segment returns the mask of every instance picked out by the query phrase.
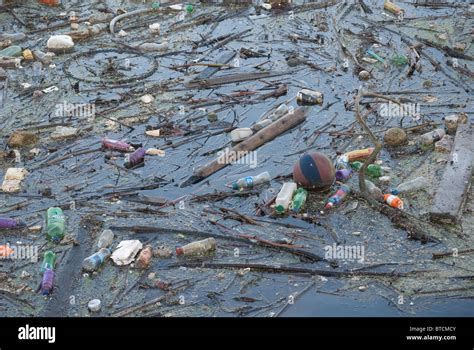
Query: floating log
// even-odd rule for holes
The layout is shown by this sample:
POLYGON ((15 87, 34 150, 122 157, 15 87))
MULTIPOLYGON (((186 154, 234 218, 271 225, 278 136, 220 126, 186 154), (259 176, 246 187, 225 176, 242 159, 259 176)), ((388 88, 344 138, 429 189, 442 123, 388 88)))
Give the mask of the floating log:
POLYGON ((472 147, 473 139, 473 134, 471 124, 459 124, 450 157, 445 169, 441 182, 436 193, 430 213, 430 217, 431 221, 453 224, 459 223, 459 222, 471 183, 473 156, 473 151, 472 147))
POLYGON ((285 115, 240 143, 223 153, 217 158, 195 171, 193 175, 180 186, 183 187, 199 182, 231 163, 236 161, 242 157, 246 156, 249 152, 254 150, 266 143, 272 140, 281 134, 304 121, 306 118, 305 114, 308 109, 309 108, 303 107, 295 110, 291 113, 285 115))

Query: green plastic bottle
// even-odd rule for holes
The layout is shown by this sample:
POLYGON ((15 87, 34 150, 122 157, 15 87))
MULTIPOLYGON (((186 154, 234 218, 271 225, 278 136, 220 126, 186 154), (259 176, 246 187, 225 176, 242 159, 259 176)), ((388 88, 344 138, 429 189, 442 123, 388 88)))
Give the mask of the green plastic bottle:
POLYGON ((160 3, 155 1, 156 2, 151 3, 153 4, 151 5, 152 9, 159 9, 160 7, 160 3))
POLYGON ((56 259, 56 254, 52 251, 47 251, 46 253, 45 251, 43 262, 41 266, 41 272, 43 272, 47 269, 54 270, 54 266, 56 259))
POLYGON ((392 63, 397 66, 404 66, 408 64, 408 60, 406 56, 404 55, 396 55, 392 57, 392 63))
POLYGON ((376 164, 371 164, 367 166, 366 172, 367 174, 372 177, 378 177, 382 176, 382 170, 380 165, 376 164))
POLYGON ((14 46, 10 46, 0 51, 0 57, 17 57, 21 56, 22 52, 22 48, 20 46, 12 45, 14 46))
POLYGON ((61 241, 64 236, 65 230, 65 218, 63 212, 60 208, 54 207, 50 207, 47 212, 47 236, 51 241, 56 242, 61 241))
POLYGON ((295 193, 293 198, 290 204, 290 210, 296 213, 300 211, 305 204, 307 198, 308 192, 303 188, 299 188, 295 193))
POLYGON ((192 13, 194 10, 193 5, 189 4, 185 6, 187 7, 185 8, 188 13, 192 13))

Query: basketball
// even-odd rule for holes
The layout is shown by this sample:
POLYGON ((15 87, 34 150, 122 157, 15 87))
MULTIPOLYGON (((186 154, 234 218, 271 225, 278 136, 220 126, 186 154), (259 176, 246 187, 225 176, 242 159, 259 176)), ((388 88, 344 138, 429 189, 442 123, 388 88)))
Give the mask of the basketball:
POLYGON ((335 169, 330 159, 322 153, 316 152, 304 154, 295 164, 293 168, 293 178, 296 183, 307 189, 324 190, 330 187, 335 182, 335 169))

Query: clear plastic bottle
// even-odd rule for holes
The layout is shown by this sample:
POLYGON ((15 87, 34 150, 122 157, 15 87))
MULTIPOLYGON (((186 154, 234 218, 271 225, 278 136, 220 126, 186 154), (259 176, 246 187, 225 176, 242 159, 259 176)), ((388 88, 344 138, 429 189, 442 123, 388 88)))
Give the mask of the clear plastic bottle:
POLYGON ((432 131, 424 134, 420 136, 422 145, 424 146, 428 146, 441 139, 445 134, 445 133, 444 129, 436 129, 432 131))
POLYGON ((103 230, 98 240, 98 241, 97 245, 99 249, 106 248, 108 248, 112 243, 114 238, 114 234, 112 230, 108 229, 104 229, 106 230, 103 230))
POLYGON ((280 214, 284 213, 289 207, 289 205, 297 188, 297 184, 293 182, 287 182, 285 183, 284 183, 275 201, 275 211, 280 214))
POLYGON ((407 193, 416 191, 427 187, 428 186, 428 182, 426 178, 422 176, 402 183, 398 186, 390 191, 393 195, 397 195, 400 193, 407 193))
POLYGON ((254 132, 258 132, 259 131, 265 127, 269 125, 273 122, 269 117, 268 119, 264 119, 256 123, 251 126, 251 130, 254 132))
POLYGON ((186 256, 191 255, 198 255, 207 253, 216 249, 216 242, 214 238, 207 238, 207 239, 190 243, 181 247, 176 247, 176 253, 178 256, 182 255, 186 256))
POLYGON ((82 267, 85 271, 87 271, 91 272, 97 270, 111 254, 110 250, 106 248, 103 248, 99 250, 99 251, 92 255, 84 259, 82 267))
POLYGON ((370 196, 376 200, 382 202, 384 201, 384 196, 382 190, 378 187, 372 182, 368 180, 365 180, 366 189, 370 196))
POLYGON ((275 121, 284 115, 288 113, 289 109, 289 107, 285 104, 281 104, 270 116, 269 118, 273 121, 275 121))
POLYGON ((251 176, 245 177, 233 182, 231 187, 235 190, 250 189, 258 185, 268 182, 272 181, 271 180, 270 174, 268 172, 264 172, 256 176, 251 176))

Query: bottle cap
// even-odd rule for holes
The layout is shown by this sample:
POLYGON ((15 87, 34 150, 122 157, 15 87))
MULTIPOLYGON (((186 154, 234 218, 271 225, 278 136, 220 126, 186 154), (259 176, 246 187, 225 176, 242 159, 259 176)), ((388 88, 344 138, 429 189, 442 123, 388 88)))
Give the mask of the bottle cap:
POLYGON ((98 299, 94 299, 90 301, 89 301, 88 305, 88 309, 92 312, 96 312, 100 311, 101 307, 101 301, 98 299))
POLYGON ((280 214, 284 212, 285 211, 283 206, 282 205, 279 205, 275 206, 275 211, 280 214))
POLYGON ((182 247, 177 247, 176 249, 176 253, 179 257, 179 255, 183 255, 184 253, 184 251, 182 247))

